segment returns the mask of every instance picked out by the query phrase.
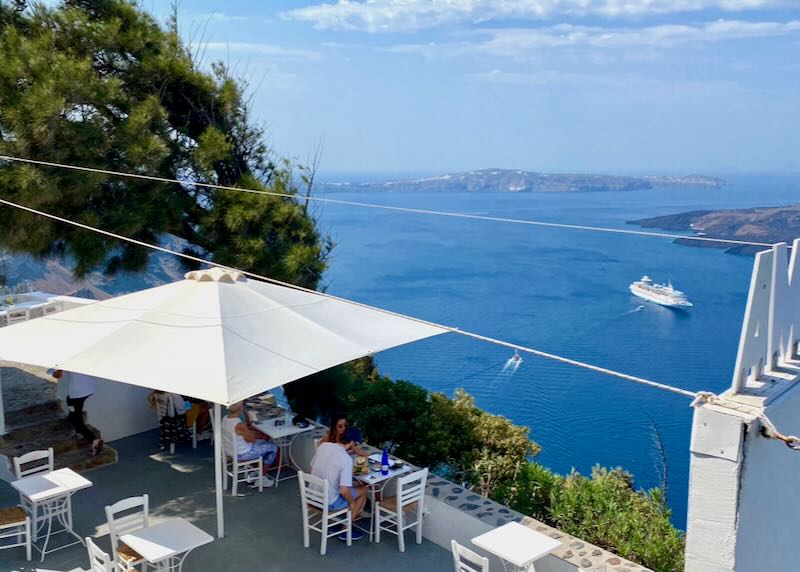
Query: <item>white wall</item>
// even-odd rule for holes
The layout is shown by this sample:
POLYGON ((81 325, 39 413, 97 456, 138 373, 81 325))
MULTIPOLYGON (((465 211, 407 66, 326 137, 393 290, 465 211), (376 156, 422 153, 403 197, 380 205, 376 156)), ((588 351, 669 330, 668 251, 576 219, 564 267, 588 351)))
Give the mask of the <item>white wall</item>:
MULTIPOLYGON (((739 515, 735 559, 737 572, 786 571, 800 571, 800 558, 797 545, 800 532, 800 453, 789 449, 783 442, 764 438, 755 429, 748 432, 744 443, 742 472, 740 488, 739 515)), ((767 415, 780 431, 795 434, 800 433, 800 389, 793 387, 767 406, 767 415)))
MULTIPOLYGON (((800 527, 800 452, 791 450, 781 441, 766 438, 760 434, 760 422, 751 415, 702 405, 695 412, 692 438, 686 560, 686 572, 794 572, 800 570, 800 560, 796 546, 800 527)), ((765 413, 781 432, 797 434, 800 427, 800 388, 793 386, 766 406, 765 413)))
MULTIPOLYGON (((105 441, 112 441, 159 427, 156 413, 148 406, 147 397, 151 390, 122 383, 97 379, 95 394, 86 401, 85 408, 87 415, 87 422, 101 431, 105 441)), ((66 400, 67 389, 66 384, 60 384, 58 394, 62 400, 66 400)))
POLYGON ((695 409, 690 447, 690 481, 688 507, 686 557, 686 572, 725 572, 734 570, 741 450, 744 421, 740 416, 716 410, 707 406, 702 406, 695 409))

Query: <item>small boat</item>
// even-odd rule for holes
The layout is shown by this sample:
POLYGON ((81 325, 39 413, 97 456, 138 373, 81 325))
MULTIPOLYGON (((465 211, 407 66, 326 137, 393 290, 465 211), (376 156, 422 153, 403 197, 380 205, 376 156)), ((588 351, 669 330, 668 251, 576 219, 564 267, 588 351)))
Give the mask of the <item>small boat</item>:
POLYGON ((520 355, 519 355, 517 351, 515 351, 514 355, 509 359, 509 363, 513 365, 517 365, 521 363, 522 359, 520 355))
POLYGON ((642 311, 646 308, 645 307, 644 305, 640 305, 635 308, 635 311, 642 311))
POLYGON ((681 291, 674 288, 670 282, 666 285, 654 283, 650 277, 645 275, 641 280, 633 282, 629 287, 631 293, 640 298, 663 306, 679 308, 684 308, 693 307, 692 303, 688 301, 686 294, 681 291))

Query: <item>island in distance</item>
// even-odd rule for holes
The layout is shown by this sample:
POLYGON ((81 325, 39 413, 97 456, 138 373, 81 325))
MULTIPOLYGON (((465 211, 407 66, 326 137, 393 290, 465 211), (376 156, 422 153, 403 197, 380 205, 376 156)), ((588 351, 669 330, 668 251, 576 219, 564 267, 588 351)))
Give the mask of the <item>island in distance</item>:
MULTIPOLYGON (((629 222, 643 227, 674 231, 693 231, 696 235, 723 239, 749 241, 768 243, 786 242, 791 244, 792 240, 800 235, 800 205, 707 211, 694 211, 637 220, 629 222)), ((731 246, 730 244, 678 239, 676 242, 691 246, 700 246, 726 248, 729 253, 751 254, 765 249, 765 247, 747 246, 731 246)))
POLYGON ((668 176, 624 176, 589 174, 550 174, 519 170, 497 169, 484 169, 468 172, 405 180, 392 180, 372 182, 321 182, 317 189, 323 191, 336 191, 377 190, 411 192, 588 192, 611 191, 636 191, 667 187, 680 188, 702 188, 715 189, 724 186, 725 182, 718 178, 700 175, 668 176))

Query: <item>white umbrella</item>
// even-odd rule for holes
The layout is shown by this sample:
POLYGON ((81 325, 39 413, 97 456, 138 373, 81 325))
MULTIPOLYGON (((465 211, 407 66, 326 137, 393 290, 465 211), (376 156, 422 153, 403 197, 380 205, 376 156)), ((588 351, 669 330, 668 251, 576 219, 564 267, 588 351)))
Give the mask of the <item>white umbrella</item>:
POLYGON ((222 527, 220 404, 228 405, 308 375, 389 348, 448 332, 444 328, 320 294, 248 279, 238 272, 216 268, 188 273, 185 280, 90 304, 0 329, 0 359, 61 369, 215 402, 215 430, 218 524, 221 537, 222 527))

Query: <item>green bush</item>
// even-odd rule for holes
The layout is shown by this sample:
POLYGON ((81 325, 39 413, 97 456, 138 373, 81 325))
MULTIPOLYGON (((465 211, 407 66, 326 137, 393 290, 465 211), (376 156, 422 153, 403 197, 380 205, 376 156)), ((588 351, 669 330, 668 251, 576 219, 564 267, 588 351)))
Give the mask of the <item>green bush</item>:
POLYGON ((619 468, 609 470, 598 466, 593 469, 591 480, 575 472, 564 479, 563 486, 552 494, 549 511, 551 523, 563 531, 600 546, 659 572, 679 572, 683 570, 685 541, 684 534, 673 526, 670 519, 671 514, 659 490, 645 491, 634 491, 632 475, 619 468))
POLYGON ((493 498, 499 502, 519 512, 533 517, 544 522, 552 523, 549 511, 553 496, 557 494, 564 485, 564 477, 537 463, 524 463, 514 479, 505 482, 497 488, 493 498))

